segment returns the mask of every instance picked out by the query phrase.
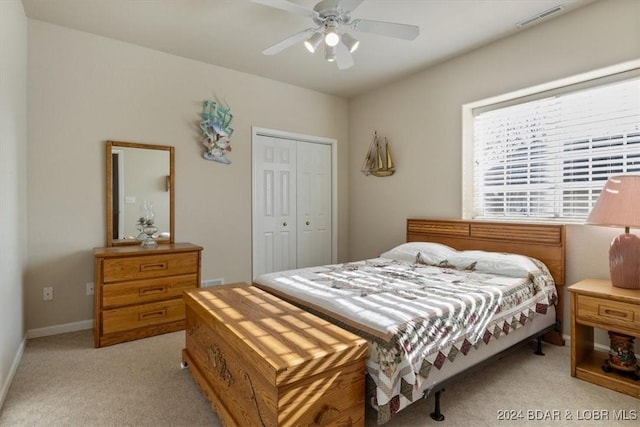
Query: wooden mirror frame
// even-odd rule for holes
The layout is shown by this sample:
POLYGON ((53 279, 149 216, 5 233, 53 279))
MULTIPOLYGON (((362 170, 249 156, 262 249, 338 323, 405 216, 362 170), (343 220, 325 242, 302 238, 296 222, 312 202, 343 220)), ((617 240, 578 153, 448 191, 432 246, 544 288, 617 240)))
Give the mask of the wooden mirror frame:
POLYGON ((175 211, 174 206, 175 198, 175 148, 172 146, 168 146, 138 143, 115 141, 107 141, 106 146, 106 211, 107 215, 106 222, 107 224, 106 247, 118 246, 141 245, 141 241, 130 239, 113 239, 113 168, 112 147, 135 148, 154 150, 162 150, 169 152, 169 175, 167 178, 167 186, 169 190, 169 238, 161 238, 155 239, 160 243, 175 243, 175 237, 174 233, 175 211))

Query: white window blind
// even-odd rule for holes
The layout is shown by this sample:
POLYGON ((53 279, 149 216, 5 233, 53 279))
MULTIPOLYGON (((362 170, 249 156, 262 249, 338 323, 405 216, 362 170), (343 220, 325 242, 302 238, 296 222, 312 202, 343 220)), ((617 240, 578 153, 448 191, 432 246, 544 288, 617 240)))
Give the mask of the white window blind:
POLYGON ((559 94, 487 111, 474 112, 474 171, 473 206, 475 218, 580 221, 586 218, 608 176, 615 174, 640 173, 640 77, 628 80, 559 94))

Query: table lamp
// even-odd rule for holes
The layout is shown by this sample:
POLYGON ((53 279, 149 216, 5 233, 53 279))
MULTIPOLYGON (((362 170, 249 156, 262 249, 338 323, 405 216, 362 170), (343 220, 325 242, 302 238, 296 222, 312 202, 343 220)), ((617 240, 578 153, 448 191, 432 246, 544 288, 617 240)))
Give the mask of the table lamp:
MULTIPOLYGON (((630 227, 640 228, 640 176, 636 175, 611 176, 607 181, 600 195, 587 220, 587 224, 618 227, 624 227, 625 233, 614 238, 609 249, 609 263, 611 283, 614 287, 633 289, 640 289, 640 238, 629 232, 630 227)), ((634 337, 613 331, 608 331, 610 342, 609 358, 605 360, 602 369, 608 372, 614 369, 627 373, 637 380, 639 370, 634 352, 634 337)))
POLYGON ((608 179, 595 205, 587 218, 587 224, 616 227, 624 227, 625 233, 618 236, 612 241, 609 251, 609 266, 612 286, 623 288, 640 289, 640 238, 628 232, 630 228, 640 228, 640 175, 623 175, 621 176, 613 176, 608 179))

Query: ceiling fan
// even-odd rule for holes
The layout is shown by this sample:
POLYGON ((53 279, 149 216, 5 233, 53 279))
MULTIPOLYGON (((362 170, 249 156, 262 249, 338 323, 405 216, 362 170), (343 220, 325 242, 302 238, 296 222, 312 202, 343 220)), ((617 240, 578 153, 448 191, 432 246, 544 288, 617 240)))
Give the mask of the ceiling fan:
POLYGON ((316 26, 299 32, 281 41, 266 49, 262 53, 266 55, 273 55, 297 43, 304 41, 305 47, 313 54, 324 44, 325 59, 330 62, 336 62, 339 69, 344 70, 354 65, 352 54, 358 47, 359 41, 346 31, 365 32, 408 40, 414 40, 419 34, 419 27, 412 25, 363 19, 351 19, 351 12, 365 0, 322 0, 310 9, 286 0, 251 0, 254 2, 310 18, 316 26))

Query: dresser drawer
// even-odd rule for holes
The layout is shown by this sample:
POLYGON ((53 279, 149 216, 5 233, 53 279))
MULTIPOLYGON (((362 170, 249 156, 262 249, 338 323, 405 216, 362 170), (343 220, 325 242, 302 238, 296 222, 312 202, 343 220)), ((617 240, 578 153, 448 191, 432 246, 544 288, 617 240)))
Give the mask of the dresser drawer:
POLYGON ((183 320, 185 317, 185 306, 182 298, 127 307, 108 310, 103 311, 102 316, 103 324, 102 334, 108 334, 172 322, 183 320))
POLYGON ((582 295, 577 295, 577 318, 586 321, 596 322, 604 326, 610 325, 625 328, 640 328, 640 307, 633 304, 582 295))
POLYGON ((199 254, 195 252, 178 253, 105 259, 103 266, 103 279, 104 283, 152 278, 193 273, 197 273, 198 269, 199 254))
POLYGON ((143 281, 139 281, 105 284, 103 288, 102 304, 105 309, 122 306, 153 302, 174 298, 181 298, 184 291, 187 290, 197 288, 198 284, 197 274, 191 274, 187 275, 175 276, 150 279, 143 281))

